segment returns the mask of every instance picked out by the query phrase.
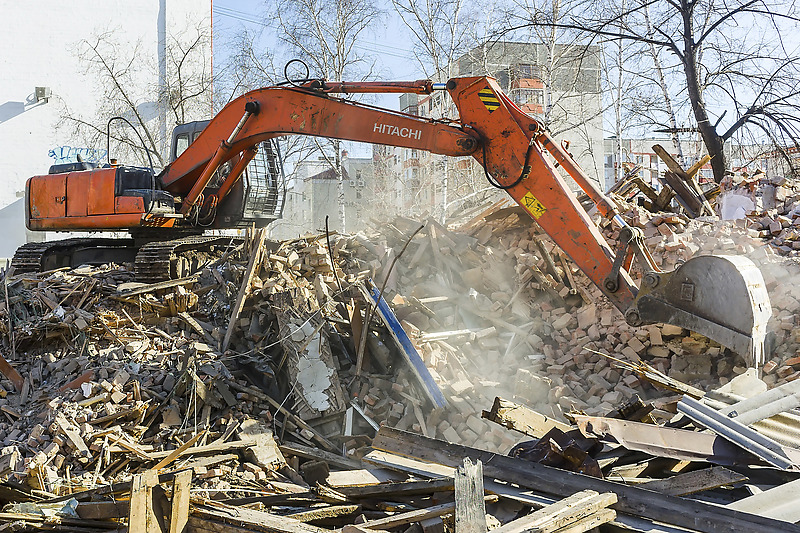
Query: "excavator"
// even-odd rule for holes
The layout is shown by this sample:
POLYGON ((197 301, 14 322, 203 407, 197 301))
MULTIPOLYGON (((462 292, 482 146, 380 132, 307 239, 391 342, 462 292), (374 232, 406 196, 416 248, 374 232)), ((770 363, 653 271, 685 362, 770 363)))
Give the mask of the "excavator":
POLYGON ((153 281, 184 273, 173 266, 188 254, 222 245, 220 238, 201 235, 205 228, 234 228, 254 222, 246 216, 249 195, 264 195, 263 189, 250 187, 247 169, 262 144, 287 135, 303 135, 404 147, 455 157, 473 156, 482 166, 488 181, 511 196, 606 296, 632 326, 666 322, 703 334, 741 355, 754 367, 763 363, 765 335, 771 307, 761 271, 746 257, 709 255, 692 258, 668 273, 659 269, 645 245, 642 232, 626 223, 614 202, 599 189, 568 153, 567 148, 554 140, 539 121, 522 111, 490 76, 458 77, 441 84, 426 80, 395 82, 334 82, 316 79, 257 89, 229 102, 194 138, 173 139, 173 161, 156 176, 152 169, 115 165, 92 168, 66 168, 29 179, 26 185, 26 224, 31 231, 128 231, 134 239, 78 239, 23 245, 11 263, 18 270, 38 270, 99 260, 130 260, 134 255, 137 278, 153 281), (354 102, 337 96, 358 93, 412 93, 425 95, 446 90, 458 110, 458 119, 435 120, 354 102), (558 167, 574 180, 596 206, 599 213, 619 226, 619 237, 612 247, 604 238, 566 182, 558 167), (642 275, 639 287, 633 279, 631 270, 634 260, 642 275))

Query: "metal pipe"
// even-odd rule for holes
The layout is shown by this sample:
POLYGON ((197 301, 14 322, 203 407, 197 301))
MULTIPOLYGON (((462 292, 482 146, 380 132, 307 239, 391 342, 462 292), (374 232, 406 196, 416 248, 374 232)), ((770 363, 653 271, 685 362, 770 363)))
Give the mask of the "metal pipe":
POLYGON ((687 396, 684 396, 677 406, 678 412, 685 415, 695 422, 707 428, 727 440, 749 451, 775 467, 783 469, 792 469, 796 467, 782 450, 779 444, 752 429, 725 416, 701 402, 687 396))
POLYGON ((233 186, 241 176, 247 166, 257 153, 257 147, 250 147, 242 153, 240 158, 229 174, 226 179, 220 187, 216 195, 220 201, 225 198, 233 186))

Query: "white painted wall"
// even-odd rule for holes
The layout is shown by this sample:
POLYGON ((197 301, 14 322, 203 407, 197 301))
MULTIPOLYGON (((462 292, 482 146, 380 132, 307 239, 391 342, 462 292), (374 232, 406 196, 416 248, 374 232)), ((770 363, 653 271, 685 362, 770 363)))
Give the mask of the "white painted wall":
MULTIPOLYGON (((0 34, 0 157, 0 209, 18 199, 29 176, 45 173, 54 161, 50 150, 70 156, 74 162, 74 152, 65 147, 105 150, 105 146, 82 146, 73 138, 68 128, 56 128, 65 106, 91 122, 98 104, 96 81, 85 73, 85 69, 76 56, 82 40, 89 39, 102 32, 113 32, 125 48, 141 43, 136 63, 141 88, 157 87, 165 69, 159 69, 159 42, 163 53, 166 32, 183 30, 192 25, 211 25, 211 0, 91 0, 19 2, 12 0, 0 0, 3 28, 0 34), (52 95, 48 102, 35 102, 34 91, 35 86, 51 87, 52 95)), ((172 125, 167 118, 161 118, 159 123, 163 128, 171 130, 172 125)), ((211 57, 209 40, 207 58, 211 57)))

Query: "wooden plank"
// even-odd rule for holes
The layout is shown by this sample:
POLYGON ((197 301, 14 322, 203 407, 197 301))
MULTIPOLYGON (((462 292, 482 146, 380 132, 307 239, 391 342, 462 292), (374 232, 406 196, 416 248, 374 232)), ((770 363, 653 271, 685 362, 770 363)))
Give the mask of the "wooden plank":
POLYGON ((287 515, 286 517, 291 518, 305 522, 351 516, 361 512, 361 505, 349 504, 351 505, 344 505, 328 506, 319 508, 315 508, 287 515))
POLYGON ((668 153, 668 151, 658 144, 656 144, 651 147, 656 154, 665 164, 669 170, 682 178, 686 175, 683 169, 679 163, 668 153))
POLYGON ((385 299, 381 297, 378 288, 371 284, 369 290, 363 284, 359 284, 359 288, 372 303, 376 304, 376 311, 387 327, 391 335, 398 344, 407 363, 435 408, 445 407, 447 403, 445 398, 410 339, 389 307, 385 299))
POLYGON ((341 487, 335 489, 350 499, 378 498, 385 499, 390 499, 398 496, 403 497, 417 495, 432 494, 438 492, 447 492, 455 490, 454 479, 445 477, 428 480, 382 483, 376 485, 341 487))
POLYGON ((361 469, 361 463, 352 459, 326 451, 295 443, 288 443, 279 446, 280 451, 285 455, 297 456, 307 459, 314 459, 324 461, 333 467, 348 470, 357 470, 361 469))
POLYGON ((191 451, 187 451, 202 437, 206 434, 206 430, 202 430, 196 435, 174 450, 170 451, 170 453, 153 467, 153 470, 159 471, 171 463, 181 455, 185 453, 191 453, 191 451))
POLYGON ((572 430, 571 426, 550 418, 524 406, 496 396, 491 411, 483 411, 482 417, 509 429, 515 430, 534 438, 540 438, 553 428, 566 432, 572 430))
POLYGON ((88 454, 89 450, 78 431, 72 428, 69 423, 63 415, 56 415, 55 421, 57 425, 67 438, 71 445, 82 454, 88 454))
POLYGON ((302 419, 286 409, 284 406, 257 388, 241 386, 233 380, 227 384, 233 389, 253 395, 260 399, 268 402, 279 412, 287 417, 302 429, 309 431, 313 436, 312 438, 327 450, 334 452, 339 451, 339 448, 302 419))
POLYGON ((154 283, 119 291, 116 296, 119 298, 126 298, 131 296, 143 294, 169 288, 196 283, 199 279, 199 274, 195 274, 190 276, 178 279, 154 283))
POLYGON ((603 524, 613 521, 617 517, 616 512, 612 509, 604 508, 595 513, 562 528, 557 530, 556 533, 582 533, 593 530, 603 524))
POLYGON ((250 532, 254 531, 268 533, 330 533, 330 530, 309 525, 298 520, 248 508, 228 506, 217 502, 213 506, 200 504, 193 505, 189 531, 206 531, 218 533, 239 532, 250 532), (221 524, 215 528, 209 526, 208 530, 198 529, 198 522, 194 519, 202 519, 202 524, 215 522, 221 524))
POLYGON ((708 533, 721 533, 730 531, 759 533, 800 532, 800 526, 715 506, 704 502, 679 498, 571 472, 567 472, 543 465, 499 455, 495 453, 458 445, 409 433, 383 426, 372 444, 374 448, 455 468, 466 457, 484 462, 484 476, 516 484, 563 498, 581 490, 594 490, 598 492, 615 492, 620 500, 612 507, 619 513, 624 513, 708 533))
MULTIPOLYGON (((364 462, 422 477, 436 478, 445 476, 454 477, 454 468, 393 454, 379 450, 373 450, 363 457, 364 462)), ((488 479, 484 475, 484 487, 486 492, 522 503, 532 507, 539 508, 554 503, 554 499, 538 495, 528 490, 517 488, 513 486, 488 479)))
POLYGON ((12 382, 17 392, 21 392, 24 383, 24 379, 14 367, 0 354, 0 372, 12 382))
MULTIPOLYGON (((256 439, 247 439, 249 440, 232 441, 221 443, 215 443, 183 450, 177 456, 194 455, 198 455, 245 449, 253 447, 257 445, 256 439)), ((165 450, 167 451, 150 452, 148 459, 152 460, 156 460, 165 458, 172 454, 176 450, 165 450)))
POLYGON ((600 494, 595 491, 587 490, 575 494, 523 517, 512 521, 492 531, 496 533, 552 533, 587 517, 617 502, 617 496, 613 493, 600 494))
POLYGON ((407 481, 408 476, 389 469, 377 468, 360 468, 356 470, 347 470, 331 471, 326 481, 327 485, 338 491, 349 488, 358 489, 368 487, 373 487, 384 484, 403 482, 407 481))
POLYGON ((118 501, 100 502, 79 502, 76 511, 79 517, 83 519, 101 519, 124 518, 129 516, 130 507, 129 506, 129 501, 123 500, 118 501))
POLYGON ((250 248, 250 259, 234 306, 232 310, 226 333, 221 346, 221 352, 226 352, 231 338, 236 329, 236 323, 243 308, 245 300, 251 289, 251 282, 257 271, 259 266, 263 249, 263 244, 266 234, 266 228, 260 228, 256 230, 252 244, 250 248))
POLYGON ((173 489, 171 505, 169 528, 169 533, 184 533, 187 526, 189 515, 189 510, 190 488, 192 477, 192 470, 184 470, 177 473, 173 482, 173 489))
MULTIPOLYGON (((456 507, 456 502, 451 502, 422 509, 400 513, 389 517, 367 521, 358 525, 361 528, 376 530, 385 530, 412 523, 453 513, 456 507)), ((345 525, 341 533, 354 533, 359 532, 345 525)), ((496 501, 496 496, 486 496, 485 499, 491 501, 496 501)))
POLYGON ((701 168, 711 161, 711 155, 706 154, 699 160, 685 171, 685 175, 690 178, 694 178, 694 177, 701 168))
POLYGON ((720 466, 713 467, 680 474, 669 478, 654 480, 639 484, 638 487, 676 496, 683 496, 741 482, 747 481, 748 477, 720 466))
POLYGON ((132 479, 128 526, 128 530, 143 533, 162 533, 156 517, 153 507, 153 499, 152 488, 158 484, 158 474, 153 470, 148 470, 141 474, 134 475, 132 479))
POLYGON ((474 465, 469 458, 465 458, 463 464, 456 469, 454 482, 456 506, 455 511, 455 528, 458 533, 487 533, 486 513, 484 499, 484 491, 482 463, 478 461, 474 465))

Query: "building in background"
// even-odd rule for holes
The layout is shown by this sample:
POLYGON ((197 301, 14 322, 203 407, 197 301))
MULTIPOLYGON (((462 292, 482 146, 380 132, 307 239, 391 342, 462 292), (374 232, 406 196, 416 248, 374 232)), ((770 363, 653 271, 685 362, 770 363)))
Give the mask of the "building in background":
MULTIPOLYGON (((175 57, 172 47, 184 33, 205 34, 208 38, 198 42, 195 63, 187 65, 188 69, 211 74, 211 0, 106 0, 102 2, 91 0, 60 1, 46 0, 30 5, 9 0, 0 0, 0 11, 4 16, 4 28, 0 35, 0 73, 0 144, 3 148, 0 160, 0 209, 21 200, 26 180, 33 175, 46 173, 53 163, 74 162, 78 154, 88 161, 107 160, 105 141, 86 145, 63 116, 70 115, 102 129, 107 126, 98 113, 107 104, 100 78, 87 67, 84 59, 88 46, 102 42, 117 44, 117 54, 107 57, 118 64, 128 61, 126 90, 133 99, 135 108, 159 136, 158 145, 166 153, 170 133, 176 121, 169 102, 174 102, 176 88, 171 78, 170 60, 175 57)), ((5 254, 19 246, 23 231, 5 232, 1 246, 5 254)), ((207 109, 195 108, 186 120, 210 118, 210 97, 207 109)), ((130 110, 120 110, 120 114, 130 115, 130 110)), ((20 228, 24 228, 24 218, 19 218, 20 228)))
POLYGON ((375 166, 372 158, 359 158, 349 157, 347 151, 342 151, 343 182, 345 197, 345 227, 341 228, 339 223, 338 192, 338 177, 326 157, 298 162, 288 177, 286 198, 282 218, 268 226, 269 237, 275 239, 288 239, 311 232, 325 231, 325 218, 329 217, 329 230, 349 233, 359 231, 370 216, 379 212, 373 201, 375 185, 374 180, 374 172, 375 166))

